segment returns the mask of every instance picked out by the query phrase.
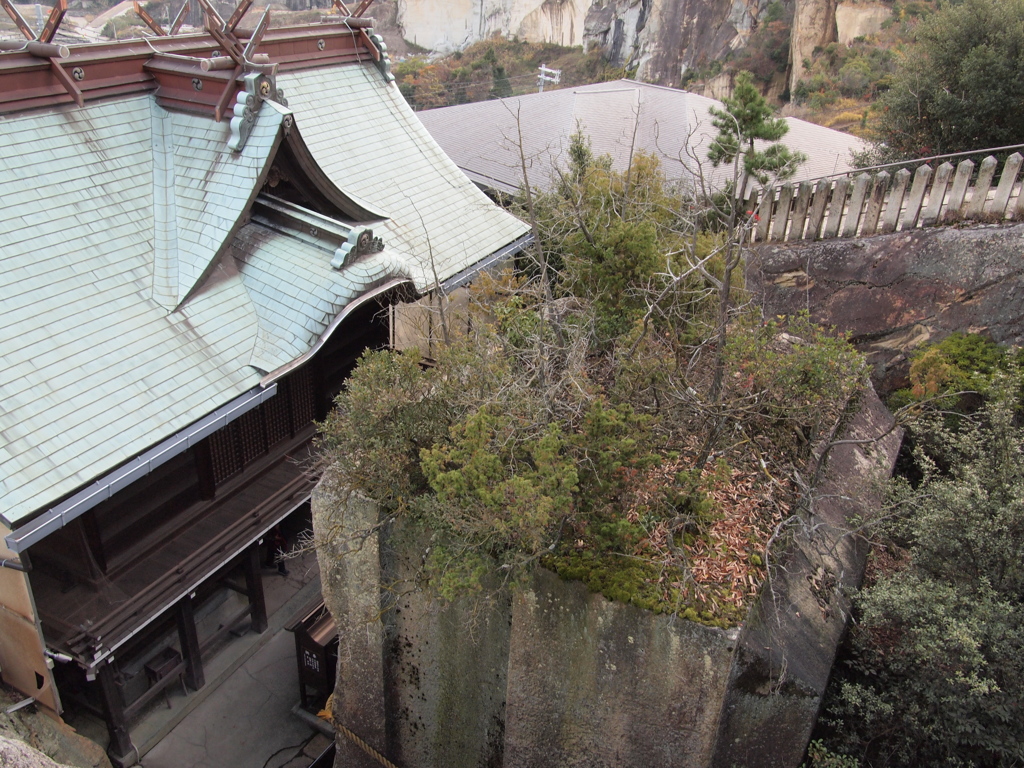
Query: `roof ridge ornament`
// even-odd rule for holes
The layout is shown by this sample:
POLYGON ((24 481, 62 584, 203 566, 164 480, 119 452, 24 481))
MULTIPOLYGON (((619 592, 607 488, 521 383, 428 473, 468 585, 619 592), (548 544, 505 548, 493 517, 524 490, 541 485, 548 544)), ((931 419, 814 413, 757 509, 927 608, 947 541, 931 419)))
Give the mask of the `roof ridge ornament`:
POLYGON ((346 241, 336 250, 330 264, 333 268, 340 271, 351 265, 361 257, 384 251, 384 244, 382 238, 374 236, 372 228, 357 226, 352 228, 346 241))
POLYGON ((207 30, 222 47, 227 55, 235 64, 235 75, 227 83, 218 105, 225 105, 233 90, 238 76, 243 75, 244 88, 236 94, 230 126, 228 148, 235 152, 242 151, 254 125, 263 101, 269 99, 287 107, 287 102, 282 91, 276 86, 277 64, 267 64, 257 61, 256 50, 269 27, 271 10, 266 8, 247 43, 243 46, 235 30, 255 0, 241 0, 227 21, 223 20, 210 0, 197 0, 204 11, 204 22, 207 30))
MULTIPOLYGON (((255 123, 258 114, 264 100, 271 100, 286 107, 287 103, 273 78, 259 71, 245 73, 243 79, 245 84, 244 89, 237 94, 230 123, 230 136, 227 147, 234 152, 240 152, 244 147, 255 123)), ((285 129, 290 131, 291 125, 286 121, 285 129)))
POLYGON ((387 46, 380 34, 369 30, 370 34, 368 36, 379 52, 379 58, 374 62, 381 73, 386 83, 390 84, 395 81, 395 77, 391 71, 391 61, 388 52, 387 46))

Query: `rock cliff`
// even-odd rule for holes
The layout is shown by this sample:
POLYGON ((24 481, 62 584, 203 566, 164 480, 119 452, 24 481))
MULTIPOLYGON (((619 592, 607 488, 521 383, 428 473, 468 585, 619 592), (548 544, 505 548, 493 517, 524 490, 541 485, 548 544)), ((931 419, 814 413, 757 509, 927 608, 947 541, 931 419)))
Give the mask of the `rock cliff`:
POLYGON ((396 22, 406 40, 441 53, 453 51, 495 34, 515 36, 532 41, 601 48, 611 63, 634 70, 639 79, 667 85, 678 85, 685 70, 717 59, 744 43, 768 0, 541 0, 452 0, 442 3, 431 0, 399 0, 396 22))
MULTIPOLYGON (((660 768, 714 768, 732 766, 795 768, 801 764, 849 611, 848 590, 859 585, 867 552, 862 538, 848 535, 849 520, 868 518, 881 504, 881 480, 889 474, 901 438, 887 410, 869 388, 843 427, 844 442, 833 447, 803 513, 790 519, 789 544, 770 585, 756 600, 741 628, 725 631, 613 601, 541 568, 514 593, 488 582, 480 595, 440 602, 429 590, 418 589, 421 565, 431 548, 430 533, 405 520, 382 525, 374 504, 351 496, 345 503, 322 485, 313 496, 313 517, 325 602, 338 624, 340 644, 332 717, 397 764, 422 768, 611 768, 615 766, 650 766, 660 768)), ((348 738, 338 738, 338 767, 377 768, 348 738)))
POLYGON ((1024 283, 1018 257, 1024 244, 1024 224, 929 228, 857 239, 840 239, 808 243, 767 244, 756 247, 749 274, 754 293, 760 294, 767 314, 798 312, 810 306, 812 319, 850 334, 850 341, 867 356, 873 366, 875 386, 884 393, 908 385, 909 353, 926 341, 938 341, 956 331, 982 333, 1003 344, 1021 345, 1024 341, 1024 283))
POLYGON ((447 52, 461 49, 474 42, 495 35, 515 36, 535 42, 551 42, 567 46, 583 45, 584 20, 590 4, 587 0, 444 0, 399 0, 396 21, 406 40, 434 51, 447 52))
MULTIPOLYGON (((374 9, 387 6, 385 23, 410 42, 436 52, 452 52, 493 35, 513 36, 530 41, 601 49, 610 63, 634 72, 638 80, 678 87, 689 69, 704 67, 745 45, 772 0, 447 0, 388 0, 374 9)), ((874 33, 891 12, 888 4, 832 0, 780 0, 794 10, 788 85, 792 89, 805 72, 804 61, 811 58, 815 48, 837 40, 848 42, 858 35, 874 33)), ((715 93, 704 94, 717 97, 731 93, 731 82, 717 82, 715 93)))
POLYGON ((4 686, 0 686, 0 765, 4 768, 111 768, 111 763, 102 747, 77 733, 70 727, 54 717, 46 714, 35 705, 8 712, 20 699, 21 695, 4 686))

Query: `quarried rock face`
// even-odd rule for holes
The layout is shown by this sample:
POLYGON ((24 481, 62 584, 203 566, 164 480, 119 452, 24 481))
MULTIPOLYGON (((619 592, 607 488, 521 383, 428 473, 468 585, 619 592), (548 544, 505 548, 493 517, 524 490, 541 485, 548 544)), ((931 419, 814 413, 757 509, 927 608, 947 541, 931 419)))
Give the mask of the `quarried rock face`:
POLYGON ((837 37, 836 16, 838 0, 796 0, 790 44, 790 91, 792 92, 806 71, 803 62, 811 59, 814 48, 836 41, 837 37))
POLYGON ((684 768, 708 766, 714 750, 719 718, 729 679, 737 630, 724 631, 610 601, 577 582, 566 582, 544 569, 537 571, 530 587, 514 599, 508 670, 505 766, 558 766, 562 768, 610 768, 618 765, 684 768))
POLYGON ((790 548, 749 614, 738 642, 712 764, 716 768, 757 765, 763 768, 794 768, 803 764, 804 753, 819 711, 835 655, 848 623, 851 592, 861 585, 868 549, 866 539, 850 526, 850 520, 867 519, 880 508, 901 441, 901 431, 893 428, 893 417, 872 390, 862 396, 859 407, 840 436, 845 442, 824 453, 820 475, 802 511, 790 519, 781 535, 790 537, 790 548))
MULTIPOLYGON (((847 616, 846 588, 858 584, 866 555, 859 538, 849 533, 847 520, 871 517, 901 439, 887 411, 869 389, 841 435, 854 440, 832 449, 805 510, 791 519, 785 562, 762 591, 741 630, 724 631, 612 601, 540 568, 514 596, 491 583, 486 599, 471 596, 446 604, 416 584, 420 566, 429 553, 430 536, 408 521, 375 530, 378 516, 372 504, 354 497, 345 505, 321 492, 314 495, 313 509, 325 598, 341 632, 334 717, 398 764, 428 768, 613 768, 713 768, 748 765, 794 768, 800 766, 847 616)), ((338 768, 370 768, 372 763, 339 736, 338 768)))
POLYGON ((400 586, 385 591, 385 642, 382 650, 387 690, 387 725, 391 757, 397 765, 430 768, 473 768, 502 765, 506 723, 506 692, 512 610, 509 593, 494 580, 484 585, 485 598, 442 602, 423 590, 415 590, 422 563, 430 548, 430 538, 414 525, 400 523, 388 529, 386 543, 380 552, 385 584, 400 586))
POLYGON ((5 714, 5 710, 20 701, 22 696, 11 689, 0 687, 0 766, 6 768, 111 768, 111 763, 103 747, 79 734, 64 722, 34 705, 5 714))
POLYGON ((69 766, 58 764, 42 753, 32 748, 23 742, 0 735, 0 764, 7 768, 69 768, 69 766))

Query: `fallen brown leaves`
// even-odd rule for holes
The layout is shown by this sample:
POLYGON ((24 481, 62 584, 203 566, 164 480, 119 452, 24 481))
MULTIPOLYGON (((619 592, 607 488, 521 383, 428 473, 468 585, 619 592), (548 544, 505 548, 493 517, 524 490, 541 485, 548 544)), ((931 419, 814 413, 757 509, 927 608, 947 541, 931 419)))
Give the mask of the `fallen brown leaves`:
MULTIPOLYGON (((703 524, 680 517, 659 520, 649 528, 649 536, 638 543, 636 555, 661 563, 684 576, 681 580, 665 584, 666 590, 672 589, 683 595, 696 608, 716 612, 719 607, 744 608, 757 593, 766 573, 767 544, 776 526, 790 512, 790 495, 760 471, 737 469, 704 473, 703 481, 705 492, 714 505, 703 524)), ((677 474, 685 468, 687 462, 680 460, 667 463, 648 471, 632 495, 626 517, 634 523, 642 522, 644 513, 656 503, 659 490, 675 482, 677 474)))
POLYGON ((766 545, 775 527, 788 512, 789 505, 776 498, 779 494, 778 487, 761 475, 733 470, 728 480, 716 482, 710 494, 721 517, 711 525, 705 536, 699 537, 688 547, 690 575, 697 585, 715 585, 722 600, 738 608, 744 605, 756 594, 765 574, 766 545))

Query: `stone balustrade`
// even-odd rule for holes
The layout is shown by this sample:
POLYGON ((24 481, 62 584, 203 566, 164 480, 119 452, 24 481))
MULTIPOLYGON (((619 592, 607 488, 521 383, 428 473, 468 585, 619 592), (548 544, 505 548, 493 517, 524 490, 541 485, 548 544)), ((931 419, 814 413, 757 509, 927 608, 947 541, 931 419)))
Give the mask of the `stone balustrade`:
POLYGON ((974 161, 964 160, 955 166, 947 161, 934 168, 924 163, 912 172, 904 167, 891 174, 885 171, 780 185, 762 196, 755 192, 747 202, 746 211, 756 212, 752 226, 752 239, 761 242, 773 242, 863 237, 966 221, 993 222, 1024 219, 1024 192, 1017 182, 1024 157, 1017 151, 1007 157, 996 180, 999 161, 993 156, 984 157, 976 171, 974 161))

